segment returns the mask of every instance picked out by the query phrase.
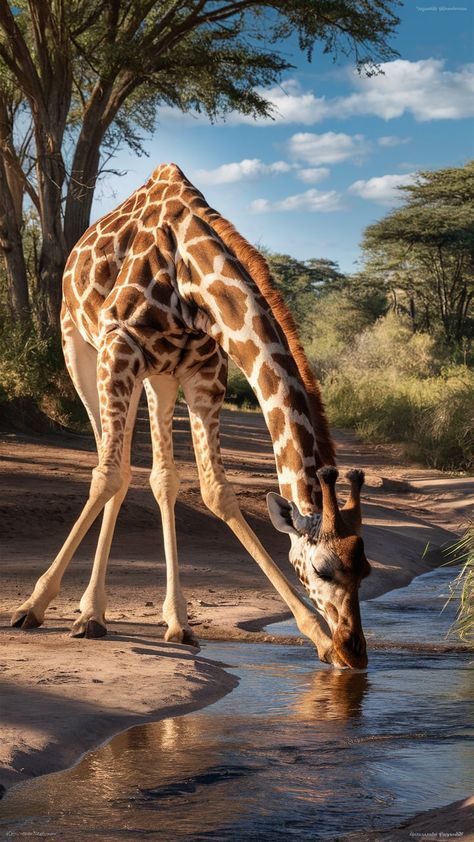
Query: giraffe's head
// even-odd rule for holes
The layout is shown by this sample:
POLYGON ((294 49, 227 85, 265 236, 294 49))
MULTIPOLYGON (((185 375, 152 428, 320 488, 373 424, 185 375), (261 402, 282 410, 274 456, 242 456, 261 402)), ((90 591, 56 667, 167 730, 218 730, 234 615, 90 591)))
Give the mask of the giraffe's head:
POLYGON ((349 498, 343 508, 339 509, 335 489, 338 472, 335 467, 324 467, 317 472, 322 494, 322 512, 303 516, 295 504, 272 492, 266 497, 272 524, 280 531, 289 533, 291 541, 290 559, 315 606, 325 619, 330 629, 337 659, 351 668, 365 668, 367 664, 366 644, 361 623, 358 592, 361 580, 370 573, 370 566, 365 554, 363 541, 360 535, 361 521, 360 492, 364 479, 363 471, 353 470, 346 475, 351 487, 349 498))

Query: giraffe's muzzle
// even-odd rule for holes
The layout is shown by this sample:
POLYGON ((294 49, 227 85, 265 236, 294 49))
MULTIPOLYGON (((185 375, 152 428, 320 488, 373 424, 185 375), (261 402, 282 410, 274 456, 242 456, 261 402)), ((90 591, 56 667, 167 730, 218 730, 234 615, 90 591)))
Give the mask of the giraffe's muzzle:
POLYGON ((366 669, 368 661, 366 642, 362 629, 355 631, 354 630, 348 631, 346 626, 343 631, 336 628, 333 640, 334 646, 338 656, 347 666, 353 669, 366 669))

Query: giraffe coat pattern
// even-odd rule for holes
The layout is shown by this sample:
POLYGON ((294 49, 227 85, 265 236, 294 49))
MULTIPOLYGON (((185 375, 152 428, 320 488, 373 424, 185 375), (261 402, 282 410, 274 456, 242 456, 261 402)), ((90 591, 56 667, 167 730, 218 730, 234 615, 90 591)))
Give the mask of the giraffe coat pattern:
POLYGON ((66 364, 90 417, 100 460, 93 472, 89 500, 51 567, 40 578, 31 597, 15 613, 12 623, 25 627, 42 624, 47 606, 59 590, 61 579, 73 553, 99 513, 104 513, 91 579, 80 603, 81 615, 73 626, 73 636, 105 635, 105 573, 116 519, 130 481, 130 443, 143 382, 147 393, 153 448, 153 467, 149 481, 161 511, 167 568, 167 592, 162 612, 168 627, 165 639, 197 644, 187 619, 186 601, 180 585, 174 513, 180 480, 173 460, 172 439, 173 410, 180 385, 188 405, 203 500, 211 511, 227 523, 273 583, 295 615, 299 628, 313 640, 321 658, 343 666, 362 666, 367 662, 358 606, 357 588, 368 567, 358 535, 360 524, 360 480, 351 480, 351 497, 339 513, 334 490, 337 470, 321 466, 334 464, 334 451, 319 391, 299 342, 290 314, 272 284, 266 261, 205 200, 174 163, 157 166, 149 181, 122 204, 86 231, 71 253, 64 272, 61 324, 66 364), (332 631, 333 643, 320 624, 318 614, 306 605, 274 564, 241 514, 234 491, 226 479, 219 446, 219 415, 225 395, 228 355, 243 370, 258 398, 273 441, 281 498, 273 502, 275 526, 281 520, 277 507, 293 506, 294 523, 285 528, 292 541, 291 559, 300 579, 332 631), (318 574, 316 561, 321 549, 332 570, 332 585, 318 574), (315 533, 314 517, 322 521, 317 541, 311 540, 315 533))

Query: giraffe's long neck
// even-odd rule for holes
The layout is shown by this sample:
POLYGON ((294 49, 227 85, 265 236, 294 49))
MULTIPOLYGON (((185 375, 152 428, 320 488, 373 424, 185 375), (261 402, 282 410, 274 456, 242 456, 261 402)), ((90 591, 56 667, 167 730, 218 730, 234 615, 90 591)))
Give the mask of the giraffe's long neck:
POLYGON ((302 513, 314 512, 318 487, 316 468, 321 462, 317 456, 317 444, 306 393, 284 334, 273 316, 269 305, 235 257, 228 251, 209 225, 192 212, 178 214, 167 220, 176 244, 176 263, 179 294, 191 306, 194 327, 203 330, 215 338, 245 374, 257 396, 272 438, 281 493, 296 503, 302 513))

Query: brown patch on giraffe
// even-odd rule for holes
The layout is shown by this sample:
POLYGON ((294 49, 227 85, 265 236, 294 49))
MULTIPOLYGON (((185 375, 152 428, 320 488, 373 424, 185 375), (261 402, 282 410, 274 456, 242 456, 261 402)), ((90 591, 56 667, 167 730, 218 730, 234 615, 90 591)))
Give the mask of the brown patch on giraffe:
POLYGON ((258 379, 258 384, 264 400, 268 400, 269 397, 277 393, 280 383, 280 378, 272 368, 268 364, 264 362, 261 367, 258 379))
POLYGON ((312 489, 308 485, 308 484, 305 480, 300 478, 297 482, 297 489, 298 499, 305 503, 313 511, 314 507, 312 496, 312 489))
POLYGON ((232 279, 238 279, 242 273, 242 269, 237 266, 236 263, 227 258, 225 258, 218 273, 227 278, 232 279))
POLYGON ((176 183, 172 183, 164 189, 163 194, 163 200, 166 200, 170 198, 179 196, 181 192, 181 186, 176 183))
POLYGON ((301 444, 304 455, 308 457, 314 455, 315 443, 314 434, 308 430, 305 426, 297 422, 291 421, 290 426, 294 440, 295 439, 301 444))
POLYGON ((134 267, 134 282, 145 289, 148 288, 154 277, 149 259, 144 259, 146 260, 137 261, 134 267))
POLYGON ((181 351, 181 349, 172 343, 168 338, 164 337, 158 337, 152 344, 152 349, 154 353, 160 356, 165 356, 171 354, 175 354, 181 351))
POLYGON ((231 339, 229 342, 229 354, 243 370, 247 376, 251 375, 256 360, 260 352, 258 346, 250 339, 245 342, 231 339))
MULTIPOLYGON (((159 218, 157 208, 149 205, 153 202, 151 195, 150 197, 150 201, 141 218, 142 224, 145 228, 152 229, 157 228, 158 218, 159 218)), ((159 202, 158 196, 155 200, 155 202, 159 202)))
POLYGON ((222 364, 219 370, 217 377, 218 381, 225 387, 227 386, 228 373, 227 366, 228 365, 222 364))
MULTIPOLYGON (((298 372, 295 362, 289 353, 279 353, 277 352, 272 355, 274 359, 290 377, 294 378, 297 383, 299 382, 298 372)), ((302 387, 300 387, 300 388, 302 392, 302 387)))
POLYGON ((280 492, 283 497, 289 500, 291 500, 292 492, 291 486, 292 485, 283 483, 284 484, 280 484, 280 492))
MULTIPOLYGON (((213 245, 216 253, 218 253, 215 247, 214 239, 211 239, 211 232, 199 217, 192 215, 189 224, 187 225, 185 238, 189 241, 195 238, 206 238, 206 250, 208 250, 209 245, 213 245)), ((184 205, 180 205, 187 210, 184 205)))
POLYGON ((194 348, 193 351, 195 350, 198 355, 202 357, 208 356, 216 351, 216 344, 214 340, 209 337, 203 344, 194 348))
POLYGON ((208 370, 202 369, 200 370, 199 371, 199 377, 204 380, 206 381, 210 381, 214 380, 215 376, 215 372, 212 370, 208 370))
POLYGON ((226 284, 221 281, 215 281, 209 285, 207 292, 214 297, 225 325, 232 330, 239 330, 244 326, 247 309, 247 297, 245 293, 241 291, 238 286, 226 284))
POLYGON ((280 452, 277 456, 276 460, 279 471, 285 467, 295 473, 299 471, 303 466, 302 458, 292 441, 289 441, 280 452))
POLYGON ((155 238, 152 232, 145 230, 140 230, 136 235, 133 240, 132 248, 135 254, 138 252, 142 253, 147 251, 153 246, 155 242, 155 238))
POLYGON ((252 320, 252 325, 257 335, 262 342, 275 342, 279 340, 273 325, 267 315, 263 314, 254 316, 252 320))
POLYGON ((345 537, 337 536, 334 541, 335 549, 339 557, 346 572, 353 574, 356 578, 354 582, 354 588, 356 588, 358 580, 367 576, 370 572, 370 565, 365 555, 363 540, 359 536, 349 535, 345 537))
POLYGON ((183 204, 182 200, 176 199, 170 199, 166 201, 166 218, 175 218, 187 210, 186 206, 183 204))
POLYGON ((308 407, 305 395, 301 389, 296 389, 294 386, 290 385, 284 399, 284 405, 289 408, 294 410, 305 417, 309 417, 308 407))
POLYGON ((325 612, 334 623, 338 622, 339 617, 337 609, 332 603, 328 602, 325 606, 325 612))
POLYGON ((280 408, 273 408, 268 415, 268 425, 272 440, 275 443, 285 431, 285 416, 283 412, 280 408))
POLYGON ((128 369, 129 369, 130 365, 130 361, 123 359, 115 359, 113 367, 114 373, 118 374, 123 372, 128 369))

